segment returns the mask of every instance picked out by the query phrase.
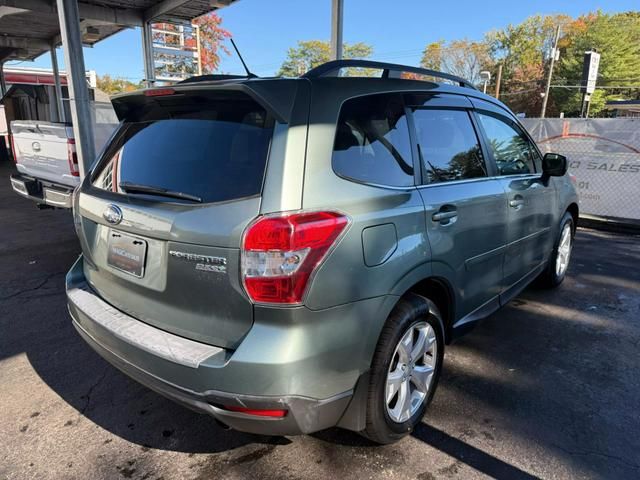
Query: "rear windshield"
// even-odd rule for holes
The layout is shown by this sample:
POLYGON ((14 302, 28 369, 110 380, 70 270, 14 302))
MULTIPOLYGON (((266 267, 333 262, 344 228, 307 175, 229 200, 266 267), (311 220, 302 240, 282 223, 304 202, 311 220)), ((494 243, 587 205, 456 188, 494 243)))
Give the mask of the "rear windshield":
POLYGON ((176 202, 219 202, 260 194, 273 126, 273 121, 264 108, 246 95, 234 91, 222 95, 187 93, 137 99, 127 115, 128 119, 123 123, 108 147, 93 177, 93 186, 104 190, 145 197, 150 196, 157 200, 176 202))

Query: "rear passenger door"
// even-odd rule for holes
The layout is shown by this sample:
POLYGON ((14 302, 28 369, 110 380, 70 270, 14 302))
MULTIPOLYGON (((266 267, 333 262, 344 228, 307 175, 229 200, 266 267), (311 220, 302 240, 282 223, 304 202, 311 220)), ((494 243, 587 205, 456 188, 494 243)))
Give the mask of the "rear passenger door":
POLYGON ((496 165, 498 178, 507 196, 508 212, 508 240, 504 263, 504 284, 505 296, 509 297, 515 294, 529 282, 530 278, 535 275, 551 251, 552 236, 553 208, 555 201, 555 190, 552 182, 543 182, 541 178, 539 153, 527 135, 508 112, 488 103, 474 100, 478 105, 476 116, 479 127, 484 136, 488 152, 496 165))
POLYGON ((434 275, 445 278, 456 287, 457 305, 456 318, 471 321, 491 313, 498 305, 503 276, 502 267, 507 234, 507 211, 505 193, 500 182, 494 178, 493 166, 487 161, 486 154, 479 139, 471 112, 472 105, 466 97, 453 95, 436 94, 432 95, 407 95, 407 103, 411 109, 422 174, 419 190, 425 205, 428 236, 431 248, 434 275))

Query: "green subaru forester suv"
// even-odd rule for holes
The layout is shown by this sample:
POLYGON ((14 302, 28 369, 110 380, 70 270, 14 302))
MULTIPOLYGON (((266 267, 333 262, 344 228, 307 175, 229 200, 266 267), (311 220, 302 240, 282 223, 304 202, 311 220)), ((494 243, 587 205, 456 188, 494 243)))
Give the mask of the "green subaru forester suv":
POLYGON ((78 333, 105 359, 139 382, 190 408, 208 414, 226 426, 246 432, 281 435, 309 433, 337 425, 385 444, 406 436, 419 423, 434 394, 442 366, 445 345, 508 302, 536 278, 548 286, 559 285, 567 272, 578 215, 578 199, 563 156, 541 153, 509 109, 460 78, 426 69, 351 59, 326 63, 295 79, 202 76, 168 88, 155 88, 115 97, 112 104, 122 122, 74 195, 74 222, 83 252, 66 277, 69 310, 78 333))

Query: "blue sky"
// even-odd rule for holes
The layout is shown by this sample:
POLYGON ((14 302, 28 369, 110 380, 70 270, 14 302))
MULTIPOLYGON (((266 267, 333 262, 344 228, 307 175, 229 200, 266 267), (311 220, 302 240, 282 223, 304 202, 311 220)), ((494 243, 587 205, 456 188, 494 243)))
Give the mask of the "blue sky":
MULTIPOLYGON (((385 61, 412 64, 419 63, 422 50, 427 43, 441 39, 449 40, 459 38, 480 39, 485 32, 519 22, 533 14, 565 13, 574 16, 598 9, 608 12, 638 10, 638 0, 465 0, 449 1, 405 0, 345 0, 344 25, 344 40, 348 43, 363 41, 374 46, 373 58, 385 61)), ((219 11, 224 27, 231 31, 250 68, 259 75, 271 75, 277 70, 285 57, 287 49, 299 40, 318 39, 329 40, 331 0, 240 0, 234 4, 219 11)), ((85 62, 87 69, 96 70, 100 75, 106 73, 136 81, 143 77, 140 30, 131 29, 105 40, 93 48, 85 48, 85 62)), ((237 73, 242 69, 234 57, 223 61, 222 69, 226 72, 237 73)), ((51 67, 47 53, 34 62, 21 62, 22 66, 51 67)), ((63 62, 59 51, 59 61, 63 62)))

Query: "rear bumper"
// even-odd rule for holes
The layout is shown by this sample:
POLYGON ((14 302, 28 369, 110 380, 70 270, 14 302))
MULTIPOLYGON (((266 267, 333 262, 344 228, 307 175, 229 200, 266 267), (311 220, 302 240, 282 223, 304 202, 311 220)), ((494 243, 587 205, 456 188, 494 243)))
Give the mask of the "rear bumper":
POLYGON ((72 204, 73 187, 57 184, 50 182, 45 182, 19 174, 12 174, 10 178, 12 188, 17 194, 34 201, 39 204, 60 208, 71 208, 72 204))
MULTIPOLYGON (((276 333, 279 327, 254 325, 238 348, 232 351, 192 341, 155 328, 134 319, 108 305, 85 283, 82 256, 67 274, 68 305, 74 326, 87 343, 105 359, 138 382, 191 409, 208 414, 232 428, 246 432, 270 435, 289 435, 310 433, 340 424, 349 427, 355 423, 344 419, 347 408, 350 415, 362 413, 357 405, 350 405, 356 383, 369 366, 370 357, 364 341, 368 335, 351 335, 360 349, 345 353, 338 341, 330 339, 328 345, 336 345, 337 352, 324 347, 315 331, 308 333, 322 351, 314 351, 299 328, 285 328, 281 336, 276 333), (223 409, 234 406, 262 410, 288 410, 284 418, 261 417, 223 409), (171 346, 169 355, 161 346, 171 346), (140 325, 150 332, 137 330, 140 325), (300 344, 291 344, 294 339, 300 344)), ((349 328, 348 316, 339 306, 333 314, 349 328)), ((363 320, 371 318, 373 312, 360 312, 363 320)), ((367 309, 377 309, 380 305, 371 305, 367 309)), ((344 338, 346 332, 337 332, 338 336, 344 338)))
POLYGON ((348 406, 352 392, 348 392, 325 400, 317 400, 301 397, 290 396, 276 397, 240 395, 210 390, 203 392, 195 392, 170 383, 147 372, 136 366, 104 346, 93 336, 74 318, 73 325, 86 342, 107 361, 138 382, 166 397, 192 410, 210 415, 231 428, 246 432, 267 435, 294 435, 312 432, 335 426, 348 406), (232 406, 259 409, 287 410, 287 415, 283 418, 259 417, 226 410, 221 406, 232 406))

